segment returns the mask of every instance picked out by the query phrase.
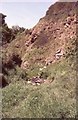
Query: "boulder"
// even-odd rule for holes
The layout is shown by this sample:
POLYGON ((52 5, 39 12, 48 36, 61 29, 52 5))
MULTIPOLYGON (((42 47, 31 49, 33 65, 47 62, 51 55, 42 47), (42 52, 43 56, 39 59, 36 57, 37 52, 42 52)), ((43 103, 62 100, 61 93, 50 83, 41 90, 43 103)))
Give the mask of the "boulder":
POLYGON ((66 20, 69 25, 70 25, 72 20, 71 17, 67 17, 67 20, 66 20))
POLYGON ((57 60, 61 58, 63 55, 63 51, 60 49, 57 50, 55 55, 57 60))
POLYGON ((44 80, 38 77, 34 77, 31 79, 32 83, 36 83, 34 84, 40 83, 38 84, 44 83, 44 80))
POLYGON ((22 61, 21 68, 26 69, 29 65, 28 61, 24 61, 23 63, 22 61))

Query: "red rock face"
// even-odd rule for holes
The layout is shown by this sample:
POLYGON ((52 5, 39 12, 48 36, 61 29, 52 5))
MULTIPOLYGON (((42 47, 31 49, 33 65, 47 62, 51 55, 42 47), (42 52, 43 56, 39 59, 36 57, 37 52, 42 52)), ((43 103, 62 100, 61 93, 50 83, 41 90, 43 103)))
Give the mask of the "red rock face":
MULTIPOLYGON (((67 3, 62 2, 58 2, 56 3, 50 7, 48 11, 46 12, 46 16, 44 18, 40 19, 40 20, 37 25, 33 28, 32 28, 30 36, 29 35, 28 39, 26 43, 27 48, 28 46, 27 50, 28 49, 27 52, 31 50, 32 49, 29 49, 32 43, 32 48, 38 47, 36 48, 45 48, 45 52, 43 53, 47 53, 46 56, 43 54, 43 60, 47 63, 45 64, 54 63, 59 55, 62 56, 64 55, 62 53, 58 55, 56 55, 57 48, 58 49, 62 49, 64 54, 65 48, 65 47, 69 42, 72 39, 76 37, 76 27, 77 23, 76 18, 76 3, 74 2, 71 3, 67 2, 67 3)), ((36 59, 35 57, 35 61, 36 63, 36 59)))

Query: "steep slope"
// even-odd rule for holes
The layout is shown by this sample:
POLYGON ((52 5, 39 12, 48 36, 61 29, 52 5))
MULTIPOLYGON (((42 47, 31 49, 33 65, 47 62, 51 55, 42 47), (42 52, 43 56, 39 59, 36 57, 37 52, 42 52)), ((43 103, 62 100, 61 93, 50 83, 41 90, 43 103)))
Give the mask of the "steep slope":
POLYGON ((76 10, 78 6, 78 2, 57 2, 48 9, 44 18, 41 18, 38 23, 34 28, 25 31, 19 35, 18 35, 16 39, 6 46, 2 49, 3 53, 3 68, 5 76, 9 84, 9 85, 4 88, 3 89, 3 117, 23 117, 32 118, 30 117, 37 118, 46 118, 51 117, 49 118, 55 117, 55 118, 59 117, 63 118, 70 117, 75 117, 76 115, 76 96, 75 92, 76 82, 76 57, 77 53, 76 42, 76 30, 78 23, 77 19, 76 18, 76 10), (44 80, 41 83, 36 80, 44 80))
MULTIPOLYGON (((67 46, 70 38, 70 40, 76 37, 75 34, 76 36, 76 3, 59 3, 57 2, 56 4, 51 6, 47 12, 45 17, 41 19, 37 25, 33 28, 27 32, 27 31, 22 34, 15 39, 17 40, 13 41, 9 46, 8 44, 7 50, 10 55, 11 52, 11 54, 16 52, 18 54, 22 57, 26 56, 25 55, 25 53, 31 53, 34 49, 32 48, 36 48, 39 52, 41 49, 42 53, 42 56, 39 53, 38 57, 41 57, 43 61, 47 58, 50 57, 52 58, 55 54, 55 53, 58 49, 62 49, 64 51, 65 46, 67 46), (9 52, 10 49, 10 54, 9 52)), ((39 59, 37 58, 36 58, 34 59, 39 59)), ((34 57, 33 55, 32 57, 34 57)), ((25 62, 25 59, 24 60, 25 62)), ((40 59, 39 60, 40 62, 40 59)))

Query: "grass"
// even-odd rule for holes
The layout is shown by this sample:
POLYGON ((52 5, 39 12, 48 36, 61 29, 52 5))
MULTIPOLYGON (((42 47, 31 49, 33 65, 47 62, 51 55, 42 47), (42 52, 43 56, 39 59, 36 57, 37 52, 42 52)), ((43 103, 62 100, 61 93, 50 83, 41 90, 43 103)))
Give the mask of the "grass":
MULTIPOLYGON (((62 60, 62 62, 58 62, 49 66, 44 70, 42 71, 48 71, 49 77, 50 78, 54 76, 55 77, 53 82, 49 84, 44 83, 39 86, 35 86, 25 83, 27 82, 20 79, 20 80, 13 83, 10 83, 8 87, 3 88, 2 93, 3 91, 3 117, 10 118, 17 117, 22 118, 49 118, 68 117, 75 117, 76 113, 76 104, 75 85, 76 80, 74 76, 76 75, 74 68, 71 68, 71 67, 66 60, 62 60)), ((37 71, 34 67, 34 72, 33 70, 32 74, 37 71)))

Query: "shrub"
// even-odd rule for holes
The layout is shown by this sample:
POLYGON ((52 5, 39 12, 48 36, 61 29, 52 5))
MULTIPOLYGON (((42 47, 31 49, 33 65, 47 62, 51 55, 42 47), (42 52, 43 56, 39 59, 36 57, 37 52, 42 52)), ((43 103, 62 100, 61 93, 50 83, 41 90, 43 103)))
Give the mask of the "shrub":
POLYGON ((28 75, 25 70, 24 70, 17 66, 15 69, 16 70, 16 74, 19 80, 21 80, 22 79, 27 81, 29 79, 28 75))
POLYGON ((40 78, 48 79, 46 78, 49 76, 47 72, 41 72, 40 74, 40 78))

